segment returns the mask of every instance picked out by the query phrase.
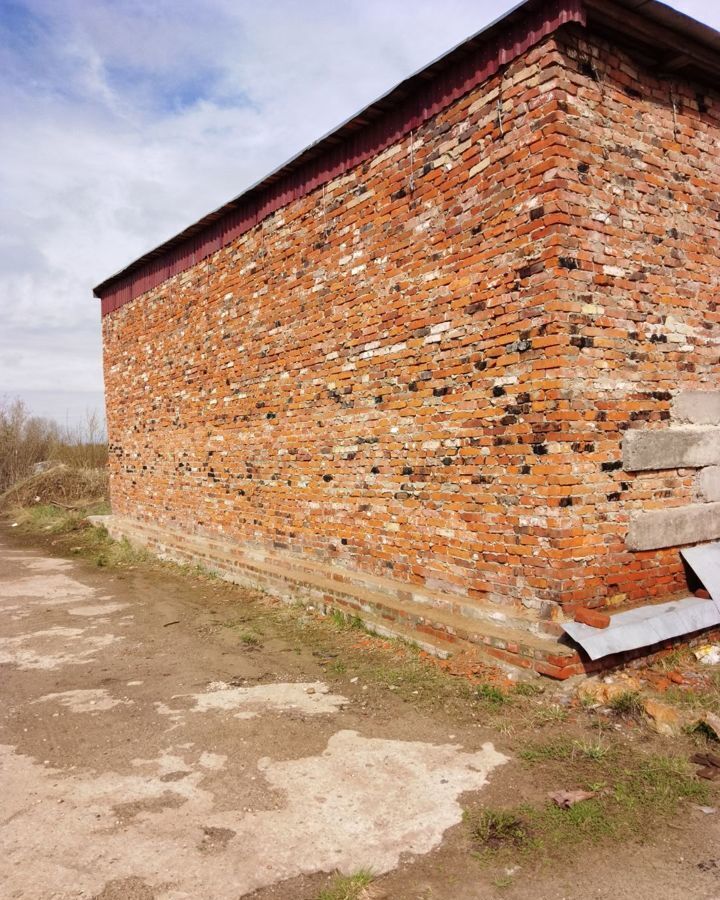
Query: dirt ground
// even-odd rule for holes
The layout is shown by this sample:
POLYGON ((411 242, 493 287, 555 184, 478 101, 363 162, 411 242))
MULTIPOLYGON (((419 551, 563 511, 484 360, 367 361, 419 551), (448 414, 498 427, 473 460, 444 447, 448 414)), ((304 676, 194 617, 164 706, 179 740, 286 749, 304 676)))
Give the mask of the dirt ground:
MULTIPOLYGON (((305 610, 279 610, 263 598, 215 580, 155 567, 102 569, 2 531, 0 538, 0 892, 1 898, 127 900, 316 900, 336 873, 373 872, 373 896, 405 900, 474 900, 478 898, 708 898, 720 898, 720 815, 715 792, 705 806, 688 802, 648 832, 626 839, 581 841, 557 852, 490 859, 477 853, 462 810, 537 801, 552 789, 579 787, 558 782, 558 767, 532 766, 518 755, 531 741, 564 733, 597 737, 586 711, 565 715, 568 691, 543 682, 545 693, 507 706, 479 701, 442 673, 420 674, 414 662, 316 618, 305 610)), ((612 723, 609 736, 632 754, 690 752, 688 740, 659 737, 634 723, 612 723)))

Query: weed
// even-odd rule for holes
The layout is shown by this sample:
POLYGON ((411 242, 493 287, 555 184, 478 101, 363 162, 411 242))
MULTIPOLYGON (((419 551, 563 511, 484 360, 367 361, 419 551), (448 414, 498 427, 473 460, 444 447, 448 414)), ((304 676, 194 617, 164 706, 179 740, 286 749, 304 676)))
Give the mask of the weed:
POLYGON ((337 629, 342 631, 355 629, 361 631, 367 631, 364 623, 358 616, 354 616, 337 609, 332 609, 328 615, 330 620, 337 629))
POLYGON ((476 699, 493 706, 501 706, 511 701, 510 698, 502 690, 496 686, 488 684, 480 684, 475 690, 474 695, 476 699))
POLYGON ((321 891, 317 896, 317 900, 362 900, 364 889, 373 881, 373 876, 368 870, 362 870, 350 876, 337 875, 333 878, 329 886, 321 891))
POLYGON ((596 704, 595 699, 589 694, 584 693, 580 693, 578 698, 580 705, 583 709, 588 710, 592 709, 596 704))
POLYGON ((612 697, 608 702, 608 706, 615 714, 628 717, 637 716, 641 715, 643 711, 643 703, 641 695, 639 691, 626 690, 612 697))
POLYGON ((513 686, 511 693, 519 696, 530 697, 536 696, 544 693, 545 688, 533 682, 519 682, 513 686))
POLYGON ((260 639, 256 634, 246 631, 240 634, 240 639, 244 645, 250 648, 254 648, 260 646, 260 639))
POLYGON ((574 742, 574 745, 577 749, 579 753, 588 759, 598 762, 607 758, 612 752, 610 747, 599 742, 574 742))
POLYGON ((473 812, 466 812, 465 818, 468 824, 472 840, 482 848, 497 850, 509 847, 519 848, 527 844, 530 839, 530 835, 527 823, 519 810, 503 810, 483 809, 473 812))
POLYGON ((340 630, 344 630, 347 626, 346 616, 340 611, 336 609, 332 609, 328 615, 328 619, 340 630))
POLYGON ((567 709, 558 705, 542 706, 532 714, 531 718, 534 725, 540 725, 563 723, 568 717, 568 713, 567 709))
POLYGON ((216 582, 223 581, 222 576, 217 570, 209 568, 199 563, 176 563, 181 574, 194 578, 206 581, 216 582))

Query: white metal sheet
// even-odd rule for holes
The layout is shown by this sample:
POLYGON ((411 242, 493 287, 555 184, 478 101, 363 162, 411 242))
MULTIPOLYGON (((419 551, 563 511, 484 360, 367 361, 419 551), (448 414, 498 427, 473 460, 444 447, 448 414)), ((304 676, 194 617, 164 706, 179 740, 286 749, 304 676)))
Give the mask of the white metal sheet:
POLYGON ((711 600, 694 597, 688 597, 677 601, 635 608, 612 616, 610 626, 605 629, 598 629, 578 622, 565 622, 562 626, 566 633, 584 648, 592 660, 616 653, 652 645, 659 642, 720 624, 720 608, 711 600))
POLYGON ((685 549, 680 551, 682 556, 700 580, 720 611, 720 543, 715 542, 685 549))

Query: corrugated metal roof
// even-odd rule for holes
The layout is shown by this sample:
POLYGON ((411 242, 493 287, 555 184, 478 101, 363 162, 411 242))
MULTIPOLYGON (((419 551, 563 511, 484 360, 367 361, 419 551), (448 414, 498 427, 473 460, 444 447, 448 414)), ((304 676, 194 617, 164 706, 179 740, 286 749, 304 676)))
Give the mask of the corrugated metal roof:
POLYGON ((720 33, 654 0, 525 0, 486 28, 471 37, 408 78, 227 203, 153 249, 95 287, 93 293, 103 299, 103 313, 111 311, 214 252, 287 203, 310 192, 400 138, 486 78, 563 24, 588 22, 597 31, 610 34, 615 41, 627 45, 658 71, 682 71, 695 78, 720 77, 720 33))

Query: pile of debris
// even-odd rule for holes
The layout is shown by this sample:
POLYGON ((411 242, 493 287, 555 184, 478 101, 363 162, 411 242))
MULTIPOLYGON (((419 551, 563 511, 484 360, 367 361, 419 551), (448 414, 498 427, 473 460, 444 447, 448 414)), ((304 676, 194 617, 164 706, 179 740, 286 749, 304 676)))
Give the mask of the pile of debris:
POLYGON ((39 504, 48 504, 70 509, 79 509, 105 500, 108 493, 108 478, 106 468, 78 468, 58 463, 47 466, 38 466, 33 474, 13 485, 0 496, 0 508, 9 508, 14 506, 27 507, 39 504))

